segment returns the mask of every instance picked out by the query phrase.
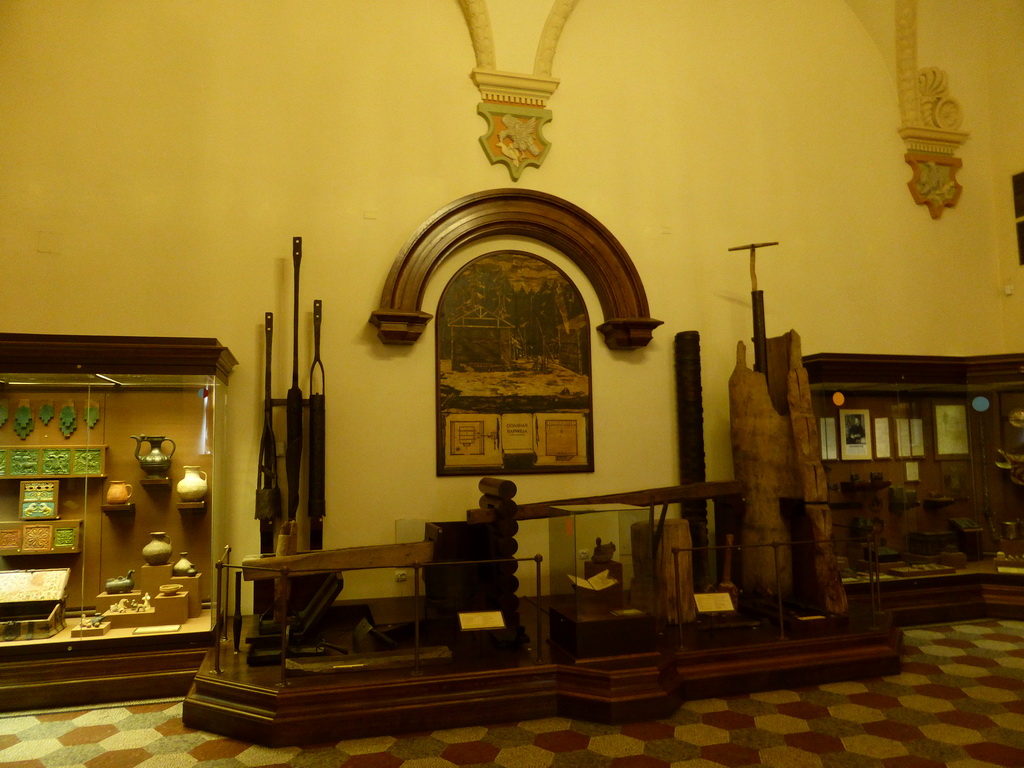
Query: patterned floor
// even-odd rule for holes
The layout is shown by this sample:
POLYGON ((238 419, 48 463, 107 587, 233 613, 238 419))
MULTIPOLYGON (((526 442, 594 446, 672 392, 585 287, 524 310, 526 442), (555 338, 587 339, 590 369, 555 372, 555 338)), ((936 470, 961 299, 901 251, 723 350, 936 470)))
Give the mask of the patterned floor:
POLYGON ((559 718, 340 742, 304 748, 270 749, 186 728, 180 720, 180 701, 75 711, 0 716, 0 764, 8 768, 191 768, 244 768, 290 766, 302 768, 447 768, 451 766, 478 766, 580 768, 710 768, 767 765, 782 768, 989 768, 1024 768, 1024 621, 990 621, 906 630, 902 673, 891 677, 688 702, 669 720, 613 726, 559 718))

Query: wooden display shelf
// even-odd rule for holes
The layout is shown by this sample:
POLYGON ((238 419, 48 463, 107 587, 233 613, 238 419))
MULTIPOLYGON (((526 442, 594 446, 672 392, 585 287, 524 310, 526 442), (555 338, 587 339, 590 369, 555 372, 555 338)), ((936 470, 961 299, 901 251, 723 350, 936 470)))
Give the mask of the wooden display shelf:
POLYGON ((55 519, 11 522, 0 522, 0 555, 54 555, 81 552, 81 536, 82 520, 55 519))
POLYGON ((129 516, 135 514, 136 506, 134 502, 129 502, 122 504, 102 504, 101 509, 105 514, 115 516, 129 516))
POLYGON ((190 502, 177 502, 177 507, 180 512, 185 512, 197 514, 206 512, 206 500, 190 502))
POLYGON ((876 492, 891 487, 891 481, 879 480, 877 481, 844 481, 840 483, 840 490, 845 493, 868 492, 876 492))

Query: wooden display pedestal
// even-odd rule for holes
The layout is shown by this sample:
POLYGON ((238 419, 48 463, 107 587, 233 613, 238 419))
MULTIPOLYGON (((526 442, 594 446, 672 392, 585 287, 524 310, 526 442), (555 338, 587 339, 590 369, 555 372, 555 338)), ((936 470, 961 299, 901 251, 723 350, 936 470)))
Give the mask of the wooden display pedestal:
POLYGON ((188 577, 173 577, 173 566, 167 564, 156 566, 144 564, 138 572, 135 589, 122 593, 102 593, 96 597, 96 611, 105 615, 103 620, 115 629, 125 628, 183 624, 190 618, 198 617, 202 612, 198 585, 199 575, 188 577), (143 602, 149 597, 149 609, 141 611, 110 612, 123 599, 129 604, 143 602), (166 595, 160 593, 160 587, 169 584, 181 584, 183 588, 174 594, 166 595))
MULTIPOLYGON (((641 612, 628 615, 617 615, 603 606, 582 600, 578 606, 566 605, 550 608, 550 641, 577 659, 629 655, 657 651, 655 619, 653 615, 641 612)), ((588 600, 600 600, 587 595, 588 600)))
POLYGON ((108 612, 104 613, 104 620, 110 622, 111 628, 147 627, 165 625, 181 625, 188 619, 188 598, 186 593, 179 592, 173 595, 157 595, 150 600, 150 608, 143 611, 130 611, 122 613, 108 612))
POLYGON ((169 582, 164 583, 179 583, 184 586, 179 594, 183 593, 187 595, 188 599, 188 618, 195 618, 201 615, 202 606, 199 585, 201 574, 197 574, 193 576, 172 576, 169 582))

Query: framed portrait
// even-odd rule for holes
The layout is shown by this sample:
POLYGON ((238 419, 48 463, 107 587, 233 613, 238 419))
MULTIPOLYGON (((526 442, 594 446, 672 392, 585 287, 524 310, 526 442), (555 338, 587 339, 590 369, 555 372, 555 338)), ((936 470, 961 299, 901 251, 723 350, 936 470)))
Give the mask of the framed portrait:
POLYGON ((870 411, 866 409, 840 409, 839 414, 841 460, 868 460, 872 459, 871 438, 871 428, 870 411))
POLYGON ((538 255, 517 251, 499 251, 485 254, 469 262, 452 277, 440 299, 436 324, 437 400, 437 471, 439 475, 478 474, 483 472, 532 473, 594 471, 591 380, 590 323, 585 303, 577 288, 561 270, 538 255))
POLYGON ((962 404, 952 404, 950 405, 935 405, 935 436, 936 456, 966 456, 969 452, 966 407, 962 404))

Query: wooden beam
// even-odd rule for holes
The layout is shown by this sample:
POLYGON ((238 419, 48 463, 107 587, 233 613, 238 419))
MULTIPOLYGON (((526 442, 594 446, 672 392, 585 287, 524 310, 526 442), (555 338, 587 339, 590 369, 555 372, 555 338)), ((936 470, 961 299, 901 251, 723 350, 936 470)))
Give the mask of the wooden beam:
MULTIPOLYGON (((558 508, 571 505, 606 504, 621 504, 635 506, 646 506, 667 504, 696 499, 714 499, 732 497, 742 497, 743 493, 742 485, 737 481, 709 481, 681 485, 574 498, 520 505, 515 515, 516 520, 547 518, 566 515, 558 508)), ((467 522, 472 523, 483 523, 495 521, 495 510, 483 508, 467 510, 467 522)))
POLYGON ((384 567, 408 567, 432 561, 434 551, 434 541, 418 542, 312 551, 286 555, 251 556, 244 558, 241 564, 245 580, 260 580, 277 578, 284 569, 291 575, 334 572, 340 571, 384 567))

